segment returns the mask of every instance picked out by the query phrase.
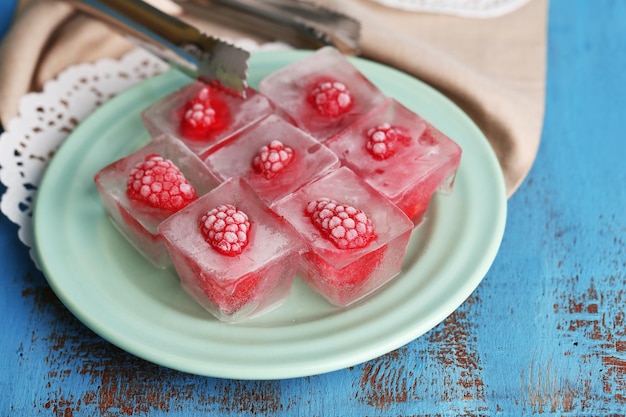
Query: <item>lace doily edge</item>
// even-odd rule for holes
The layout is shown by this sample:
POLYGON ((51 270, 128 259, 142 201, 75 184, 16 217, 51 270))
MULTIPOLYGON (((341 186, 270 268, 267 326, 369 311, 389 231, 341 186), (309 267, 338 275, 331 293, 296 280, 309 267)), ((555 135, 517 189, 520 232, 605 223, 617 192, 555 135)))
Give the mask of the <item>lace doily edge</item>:
POLYGON ((437 1, 425 1, 419 2, 408 0, 369 0, 389 7, 411 12, 432 13, 448 15, 467 18, 494 18, 502 16, 512 12, 520 8, 531 0, 499 0, 491 1, 489 5, 484 1, 482 7, 460 7, 456 4, 437 1))
MULTIPOLYGON (((71 116, 73 126, 48 131, 44 128, 44 139, 47 143, 44 147, 49 158, 33 158, 20 154, 19 150, 27 148, 25 135, 28 130, 33 128, 26 119, 36 112, 39 104, 54 99, 62 99, 64 93, 68 91, 77 78, 99 73, 108 70, 118 71, 136 62, 147 59, 157 60, 141 49, 133 49, 118 59, 103 58, 95 62, 78 64, 67 68, 43 85, 41 90, 28 93, 21 97, 18 107, 18 115, 8 121, 3 132, 0 136, 0 181, 6 189, 0 197, 0 212, 18 227, 18 238, 29 249, 32 260, 37 264, 34 248, 32 217, 36 191, 42 176, 54 152, 69 135, 74 127, 97 107, 125 89, 142 80, 141 77, 122 77, 113 94, 99 99, 93 93, 88 96, 83 95, 80 99, 83 110, 82 118, 71 116)), ((162 70, 169 68, 165 63, 162 70)))

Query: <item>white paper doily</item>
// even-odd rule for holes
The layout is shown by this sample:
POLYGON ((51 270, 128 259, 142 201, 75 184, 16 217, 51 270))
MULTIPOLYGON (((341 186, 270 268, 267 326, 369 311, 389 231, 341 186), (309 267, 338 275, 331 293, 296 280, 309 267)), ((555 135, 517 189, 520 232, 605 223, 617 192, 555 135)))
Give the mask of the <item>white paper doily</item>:
POLYGON ((437 13, 453 15, 464 17, 483 18, 495 17, 503 15, 513 11, 520 7, 530 0, 371 0, 386 6, 414 12, 422 12, 437 13))
MULTIPOLYGON (((18 237, 30 250, 31 259, 35 260, 33 249, 32 216, 35 194, 44 170, 58 148, 75 127, 98 107, 119 93, 144 80, 168 70, 168 65, 141 49, 135 49, 118 60, 104 59, 92 64, 83 64, 71 67, 62 72, 57 78, 46 83, 42 91, 25 95, 20 102, 18 116, 10 120, 0 138, 0 180, 8 190, 1 196, 0 211, 18 226, 18 237)), ((260 45, 250 40, 245 39, 235 42, 237 46, 250 51, 288 48, 286 44, 272 43, 260 45)))

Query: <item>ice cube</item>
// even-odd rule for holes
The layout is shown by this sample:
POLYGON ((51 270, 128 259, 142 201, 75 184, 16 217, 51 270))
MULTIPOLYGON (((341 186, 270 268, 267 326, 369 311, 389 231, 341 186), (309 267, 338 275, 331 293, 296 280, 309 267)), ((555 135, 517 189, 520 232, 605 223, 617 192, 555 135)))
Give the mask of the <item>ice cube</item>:
POLYGON ((245 89, 246 97, 242 98, 200 82, 194 82, 169 95, 147 108, 142 114, 142 119, 150 134, 155 136, 161 133, 167 133, 183 140, 188 147, 203 159, 212 151, 218 148, 242 131, 274 111, 268 99, 257 91, 249 87, 245 89))
POLYGON ((306 252, 302 255, 300 269, 302 279, 334 305, 342 307, 349 305, 367 296, 388 282, 400 272, 413 224, 407 216, 387 199, 362 180, 347 167, 343 167, 322 178, 303 187, 294 193, 276 202, 272 208, 290 221, 302 236, 307 246, 306 252), (324 199, 332 200, 337 204, 333 206, 324 205, 324 199), (314 218, 319 220, 316 225, 314 218), (370 224, 371 230, 365 225, 370 224))
POLYGON ((374 85, 343 55, 332 47, 323 47, 310 55, 274 72, 262 80, 258 89, 269 98, 284 117, 323 142, 359 119, 384 99, 383 93, 374 85))
POLYGON ((359 121, 326 143, 328 147, 336 153, 343 164, 349 167, 358 175, 367 181, 371 186, 385 195, 408 215, 417 226, 421 222, 433 195, 436 190, 450 191, 461 157, 461 149, 458 144, 417 114, 393 99, 389 99, 369 114, 367 118, 359 121))
POLYGON ((220 149, 214 152, 206 158, 205 163, 222 181, 232 177, 243 177, 264 201, 270 203, 294 191, 303 185, 339 167, 339 160, 335 154, 311 136, 277 116, 272 115, 260 122, 220 149))
POLYGON ((140 253, 156 266, 160 268, 167 268, 171 263, 162 239, 158 233, 158 225, 176 210, 171 208, 164 209, 152 206, 144 201, 138 201, 129 197, 127 190, 127 183, 132 170, 144 161, 151 155, 158 155, 172 162, 181 172, 193 188, 197 196, 203 195, 218 185, 218 180, 211 173, 201 160, 180 141, 168 135, 161 135, 136 151, 112 163, 98 171, 94 178, 96 186, 103 201, 105 211, 115 226, 140 253))
POLYGON ((198 303, 220 320, 227 322, 235 322, 258 316, 280 305, 287 298, 298 266, 299 254, 303 247, 302 239, 289 223, 267 207, 243 178, 232 178, 166 220, 158 228, 165 241, 183 287, 198 303), (236 235, 227 236, 227 224, 242 224, 246 215, 249 226, 237 229, 236 235), (201 225, 210 224, 202 218, 206 213, 219 207, 209 228, 203 232, 201 225), (238 210, 227 216, 218 214, 226 211, 225 205, 238 210), (207 230, 216 232, 208 236, 207 230), (219 231, 224 231, 224 235, 218 235, 219 231))

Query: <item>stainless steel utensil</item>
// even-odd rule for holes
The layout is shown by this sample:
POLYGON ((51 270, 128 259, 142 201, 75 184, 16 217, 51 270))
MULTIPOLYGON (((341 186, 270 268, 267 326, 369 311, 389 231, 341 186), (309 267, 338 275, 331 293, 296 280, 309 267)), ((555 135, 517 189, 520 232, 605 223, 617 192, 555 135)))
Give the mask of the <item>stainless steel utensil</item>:
MULTIPOLYGON (((249 52, 224 41, 207 35, 179 18, 165 13, 141 0, 64 0, 73 4, 80 10, 107 23, 135 43, 168 62, 173 66, 195 78, 208 83, 217 83, 239 95, 245 93, 249 52)), ((347 55, 359 55, 360 23, 348 16, 303 0, 176 0, 186 13, 209 20, 213 20, 237 29, 279 40, 295 45, 314 49, 330 44, 347 55)))
POLYGON ((229 27, 283 41, 290 44, 314 49, 327 45, 332 45, 345 54, 357 56, 360 52, 359 42, 360 34, 360 23, 355 19, 330 9, 322 7, 310 1, 298 0, 175 0, 188 14, 197 16, 207 20, 219 22, 229 27))
POLYGON ((222 40, 208 36, 192 26, 175 17, 169 15, 140 0, 67 0, 81 10, 109 24, 134 42, 168 62, 173 66, 195 78, 208 83, 217 83, 239 95, 243 95, 246 83, 249 52, 239 48, 222 40))

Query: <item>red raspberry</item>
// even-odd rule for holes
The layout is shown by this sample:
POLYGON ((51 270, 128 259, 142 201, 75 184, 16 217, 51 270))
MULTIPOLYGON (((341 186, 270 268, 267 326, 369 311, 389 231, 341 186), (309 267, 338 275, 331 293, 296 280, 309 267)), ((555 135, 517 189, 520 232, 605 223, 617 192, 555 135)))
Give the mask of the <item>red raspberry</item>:
POLYGON ((130 199, 145 202, 150 206, 156 208, 169 211, 177 211, 186 206, 197 198, 195 190, 173 162, 158 155, 153 154, 146 156, 145 161, 138 164, 132 169, 127 180, 127 194, 130 199))
POLYGON ((372 128, 367 131, 367 139, 366 148, 375 159, 383 160, 391 156, 395 153, 395 147, 400 135, 397 129, 388 123, 384 123, 380 125, 372 128))
POLYGON ((233 256, 240 254, 249 242, 248 237, 251 225, 247 214, 234 206, 229 204, 224 204, 206 212, 200 219, 200 223, 201 231, 205 239, 211 246, 224 255, 233 256))
POLYGON ((367 216, 364 212, 351 206, 337 203, 337 202, 328 198, 322 198, 315 201, 309 202, 306 208, 306 212, 315 226, 340 249, 351 249, 362 248, 368 245, 376 236, 371 220, 367 216))
POLYGON ((208 86, 201 88, 194 97, 186 103, 181 122, 181 127, 186 134, 195 135, 202 135, 212 128, 216 121, 216 110, 211 106, 210 95, 210 90, 208 86))
POLYGON ((216 115, 215 110, 205 103, 197 102, 189 105, 184 113, 182 121, 183 129, 188 132, 205 132, 209 130, 215 122, 216 115))
POLYGON ((274 140, 268 145, 262 146, 253 160, 253 166, 257 172, 261 174, 267 179, 271 179, 291 163, 293 159, 294 153, 292 149, 283 145, 279 140, 274 140))
POLYGON ((346 85, 338 81, 320 81, 311 90, 308 97, 309 103, 322 115, 328 117, 337 117, 342 115, 349 111, 352 106, 353 102, 352 96, 346 85))
POLYGON ((180 119, 180 132, 183 137, 187 139, 204 140, 210 139, 221 132, 228 127, 231 122, 230 111, 227 102, 222 99, 219 92, 212 90, 210 86, 205 86, 181 108, 180 119))

